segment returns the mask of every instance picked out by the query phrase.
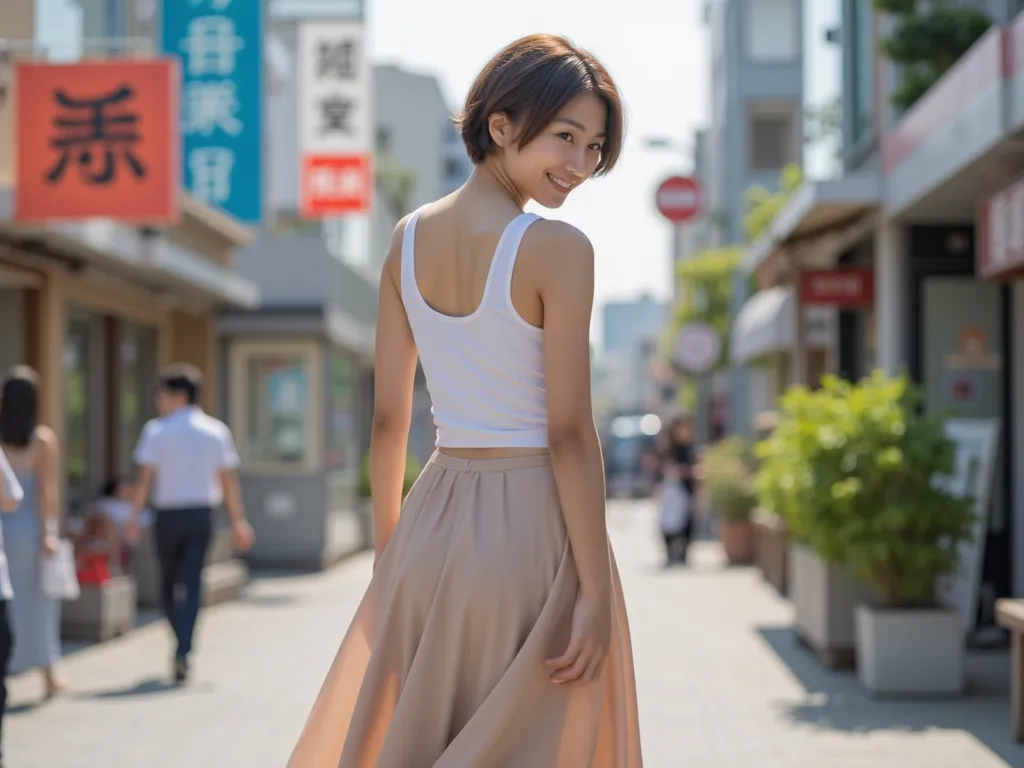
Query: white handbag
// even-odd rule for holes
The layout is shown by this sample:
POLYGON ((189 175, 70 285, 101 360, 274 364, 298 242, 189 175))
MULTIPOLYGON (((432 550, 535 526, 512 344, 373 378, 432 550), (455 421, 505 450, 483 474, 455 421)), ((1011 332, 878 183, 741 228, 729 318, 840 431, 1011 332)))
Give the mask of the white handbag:
POLYGON ((662 483, 660 491, 659 527, 661 532, 666 535, 677 535, 683 531, 689 519, 690 509, 690 495, 681 482, 670 480, 662 483))
POLYGON ((40 584, 41 590, 45 596, 55 600, 70 601, 78 600, 80 593, 80 586, 78 581, 73 542, 67 539, 60 539, 56 551, 48 556, 42 554, 40 565, 40 584))

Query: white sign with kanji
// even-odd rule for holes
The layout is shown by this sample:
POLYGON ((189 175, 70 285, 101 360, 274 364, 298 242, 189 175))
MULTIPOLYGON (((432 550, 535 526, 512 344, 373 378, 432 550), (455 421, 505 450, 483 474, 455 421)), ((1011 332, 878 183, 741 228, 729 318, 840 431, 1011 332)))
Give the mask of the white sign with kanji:
POLYGON ((299 132, 301 153, 317 155, 368 152, 372 145, 371 64, 365 48, 364 25, 358 21, 319 21, 300 23, 298 33, 299 104, 299 132))
POLYGON ((367 54, 364 27, 359 21, 319 21, 300 23, 298 33, 300 177, 299 184, 300 215, 309 219, 364 213, 371 211, 373 195, 372 151, 373 121, 371 79, 371 65, 367 54))

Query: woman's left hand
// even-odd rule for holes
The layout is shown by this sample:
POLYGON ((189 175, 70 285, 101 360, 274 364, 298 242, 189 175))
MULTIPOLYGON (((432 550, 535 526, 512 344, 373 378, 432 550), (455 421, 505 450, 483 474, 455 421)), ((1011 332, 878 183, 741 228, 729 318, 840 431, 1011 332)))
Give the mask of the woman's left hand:
POLYGON ((44 535, 42 542, 42 551, 44 555, 49 556, 55 553, 58 548, 59 540, 57 536, 53 535, 44 535))

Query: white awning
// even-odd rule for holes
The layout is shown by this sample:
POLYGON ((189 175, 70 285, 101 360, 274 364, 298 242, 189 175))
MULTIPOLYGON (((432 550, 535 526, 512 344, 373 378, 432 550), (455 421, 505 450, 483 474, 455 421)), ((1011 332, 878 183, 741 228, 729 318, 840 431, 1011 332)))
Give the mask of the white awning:
POLYGON ((822 181, 808 181, 795 191, 776 216, 766 232, 748 247, 744 255, 742 268, 748 272, 753 272, 774 253, 790 243, 831 234, 837 241, 830 250, 842 245, 842 240, 857 239, 865 234, 859 231, 852 233, 852 238, 841 238, 842 230, 855 222, 865 214, 878 209, 881 205, 882 197, 880 177, 876 172, 869 171, 849 175, 841 178, 822 181))
MULTIPOLYGON (((794 340, 794 319, 793 292, 791 287, 780 286, 756 293, 746 302, 740 311, 733 326, 730 343, 730 357, 733 363, 741 364, 768 354, 788 351, 792 348, 794 340)), ((804 312, 805 343, 808 348, 826 348, 834 342, 835 310, 827 307, 805 307, 804 312)))

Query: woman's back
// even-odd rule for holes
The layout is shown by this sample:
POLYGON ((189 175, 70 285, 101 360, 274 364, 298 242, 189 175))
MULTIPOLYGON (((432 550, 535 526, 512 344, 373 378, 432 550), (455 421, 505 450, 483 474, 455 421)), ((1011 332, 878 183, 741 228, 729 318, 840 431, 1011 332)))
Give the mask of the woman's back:
POLYGON ((418 211, 406 220, 402 238, 399 283, 404 308, 415 340, 431 396, 439 448, 460 449, 547 448, 548 429, 540 305, 530 264, 519 264, 520 245, 539 215, 506 210, 493 213, 455 197, 418 211))

